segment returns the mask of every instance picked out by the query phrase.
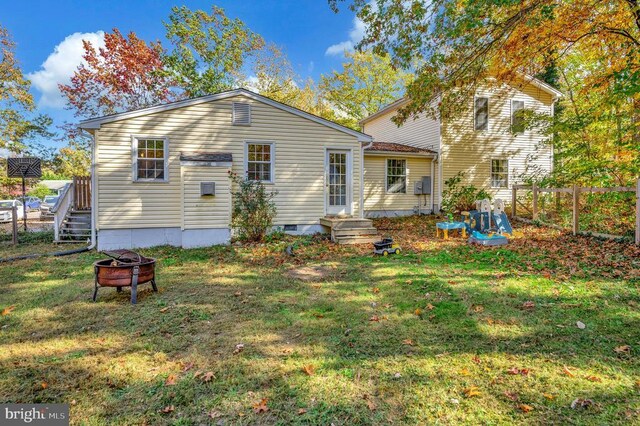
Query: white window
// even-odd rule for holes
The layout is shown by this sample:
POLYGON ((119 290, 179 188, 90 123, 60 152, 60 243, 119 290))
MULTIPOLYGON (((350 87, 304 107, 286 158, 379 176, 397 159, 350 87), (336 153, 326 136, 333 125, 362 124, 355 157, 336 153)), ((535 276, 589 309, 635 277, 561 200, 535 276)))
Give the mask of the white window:
POLYGON ((242 125, 249 126, 251 123, 251 104, 244 102, 233 102, 232 107, 233 111, 232 124, 235 125, 242 125))
POLYGON ((168 181, 168 138, 142 137, 133 137, 133 181, 168 181))
POLYGON ((508 160, 500 159, 491 159, 491 188, 508 188, 508 160))
POLYGON ((386 189, 387 193, 406 193, 407 172, 406 171, 406 160, 402 159, 387 159, 386 184, 386 189))
POLYGON ((525 106, 524 101, 518 100, 512 100, 511 105, 511 125, 513 133, 520 133, 524 132, 524 120, 522 114, 525 106))
POLYGON ((265 182, 274 182, 274 161, 275 157, 274 152, 274 142, 246 142, 246 171, 247 179, 252 180, 257 180, 265 182))
POLYGON ((489 99, 486 97, 476 97, 474 103, 474 113, 475 131, 484 131, 488 130, 489 114, 488 103, 489 99))

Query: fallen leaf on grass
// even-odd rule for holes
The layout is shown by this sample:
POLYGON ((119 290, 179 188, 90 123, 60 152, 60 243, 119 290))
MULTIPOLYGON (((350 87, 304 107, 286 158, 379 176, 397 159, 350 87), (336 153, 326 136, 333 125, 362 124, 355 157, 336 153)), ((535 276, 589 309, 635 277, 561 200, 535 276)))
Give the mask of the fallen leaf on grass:
POLYGON ((406 339, 401 342, 405 345, 414 346, 415 346, 415 342, 411 339, 406 339))
POLYGON ((2 310, 1 315, 4 316, 8 315, 14 310, 16 306, 14 305, 7 307, 2 310))
POLYGON ((202 376, 202 380, 205 382, 209 382, 210 381, 215 377, 213 373, 210 371, 208 372, 207 372, 202 376))
POLYGON ((484 307, 481 305, 474 305, 472 308, 474 313, 482 313, 484 311, 484 307))
POLYGON ((176 410, 175 409, 174 405, 169 405, 160 410, 160 413, 167 414, 172 412, 176 410))
POLYGON ((570 377, 574 377, 576 375, 568 368, 570 367, 564 366, 563 369, 563 373, 568 376, 570 377))
POLYGON ((242 292, 240 291, 236 292, 234 294, 235 297, 240 297, 242 294, 242 292))
POLYGON ((590 376, 585 376, 585 379, 594 382, 602 382, 602 379, 598 377, 593 375, 588 375, 590 376))
POLYGON ((47 389, 48 387, 48 383, 44 381, 41 384, 41 388, 43 389, 47 389))
POLYGON ((543 393, 543 397, 547 399, 547 400, 551 400, 555 399, 555 396, 551 394, 547 393, 543 393))
POLYGON ((422 310, 419 308, 417 308, 414 312, 414 313, 416 316, 420 316, 422 314, 422 310))
POLYGON ((579 329, 585 329, 586 327, 586 326, 583 322, 579 321, 577 321, 576 324, 579 329))
POLYGON ((588 399, 576 398, 571 404, 571 408, 575 410, 576 409, 586 409, 595 404, 592 400, 588 399))
POLYGON ((297 413, 298 415, 302 415, 306 413, 307 411, 307 410, 303 408, 299 408, 297 413))
POLYGON ((171 307, 167 307, 160 309, 160 313, 166 313, 170 308, 171 307))
POLYGON ((525 404, 521 404, 520 403, 519 408, 522 412, 527 413, 533 410, 534 409, 532 406, 525 404))
POLYGON ((192 369, 194 365, 194 363, 192 362, 190 362, 183 366, 182 372, 185 373, 192 369))
POLYGON ((208 417, 212 419, 215 419, 222 416, 222 413, 216 410, 213 410, 208 413, 208 417))
POLYGON ((430 311, 434 309, 436 307, 430 303, 426 305, 425 309, 426 309, 430 311))
POLYGON ((382 305, 385 309, 388 309, 393 306, 393 305, 389 303, 386 303, 382 305))
POLYGON ((464 395, 469 398, 479 396, 481 396, 481 394, 478 387, 474 386, 470 386, 470 387, 463 390, 464 395))
POLYGON ((363 397, 370 411, 375 411, 377 408, 377 404, 376 406, 375 402, 370 399, 369 395, 365 394, 363 397))
POLYGON ((253 409, 256 414, 266 413, 269 409, 267 406, 267 398, 263 398, 261 401, 253 405, 253 409))
POLYGON ((374 315, 370 317, 369 321, 376 322, 378 322, 380 320, 378 316, 376 315, 374 315))
POLYGON ((233 352, 234 355, 241 353, 244 349, 244 344, 237 344, 233 352))
POLYGON ((174 374, 170 374, 165 381, 165 386, 171 386, 176 385, 176 377, 174 374))
POLYGON ((508 370, 507 371, 508 374, 513 375, 519 375, 528 376, 529 374, 529 369, 525 368, 521 369, 517 367, 513 367, 508 370))
POLYGON ((525 309, 534 309, 535 307, 535 302, 531 301, 525 301, 522 306, 525 309))
POLYGON ((314 315, 315 317, 320 319, 325 317, 324 316, 323 314, 315 313, 314 315))
POLYGON ((474 356, 472 359, 473 362, 477 364, 480 364, 482 362, 480 358, 478 356, 474 356))
POLYGON ((629 354, 631 350, 631 347, 628 345, 624 345, 614 348, 614 350, 615 352, 619 354, 629 354))
POLYGON ((380 289, 378 287, 374 287, 372 291, 376 294, 380 292, 380 289))
POLYGON ((312 376, 315 372, 315 368, 313 365, 309 364, 302 367, 302 371, 308 375, 308 376, 312 376))
POLYGON ((459 375, 465 376, 469 376, 471 375, 470 371, 466 368, 462 368, 464 369, 461 369, 459 373, 461 374, 459 375))
POLYGON ((517 401, 519 398, 518 394, 513 392, 508 391, 504 391, 504 395, 509 399, 513 401, 517 401))

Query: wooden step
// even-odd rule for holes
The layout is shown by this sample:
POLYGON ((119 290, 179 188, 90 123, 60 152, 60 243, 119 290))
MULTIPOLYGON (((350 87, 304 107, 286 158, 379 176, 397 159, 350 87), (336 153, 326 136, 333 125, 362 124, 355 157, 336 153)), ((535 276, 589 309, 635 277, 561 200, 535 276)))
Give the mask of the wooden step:
POLYGON ((368 235, 377 235, 377 229, 373 227, 368 228, 356 228, 336 229, 332 229, 332 235, 335 237, 353 236, 368 235))
POLYGON ((369 228, 373 226, 372 221, 368 219, 354 218, 341 219, 335 218, 328 218, 320 218, 320 223, 325 226, 335 229, 365 227, 369 228))
POLYGON ((339 244, 371 244, 374 242, 379 241, 383 238, 379 235, 364 235, 360 236, 356 236, 336 237, 335 242, 339 244))

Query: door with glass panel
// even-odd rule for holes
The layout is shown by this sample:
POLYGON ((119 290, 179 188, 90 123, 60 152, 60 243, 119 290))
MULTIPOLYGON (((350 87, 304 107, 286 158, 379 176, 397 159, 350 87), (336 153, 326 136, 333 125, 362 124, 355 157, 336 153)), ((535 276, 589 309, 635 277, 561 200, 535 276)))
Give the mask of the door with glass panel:
POLYGON ((349 151, 332 150, 328 150, 326 154, 326 182, 325 186, 326 204, 326 212, 328 215, 351 214, 350 207, 351 193, 350 176, 351 168, 349 151))

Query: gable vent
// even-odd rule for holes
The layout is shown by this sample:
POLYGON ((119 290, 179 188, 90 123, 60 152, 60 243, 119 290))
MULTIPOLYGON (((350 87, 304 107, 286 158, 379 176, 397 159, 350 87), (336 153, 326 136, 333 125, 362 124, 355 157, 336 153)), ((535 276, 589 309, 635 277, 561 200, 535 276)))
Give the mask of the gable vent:
POLYGON ((251 125, 251 109, 249 103, 239 102, 233 102, 233 117, 232 121, 234 125, 251 125))

